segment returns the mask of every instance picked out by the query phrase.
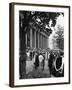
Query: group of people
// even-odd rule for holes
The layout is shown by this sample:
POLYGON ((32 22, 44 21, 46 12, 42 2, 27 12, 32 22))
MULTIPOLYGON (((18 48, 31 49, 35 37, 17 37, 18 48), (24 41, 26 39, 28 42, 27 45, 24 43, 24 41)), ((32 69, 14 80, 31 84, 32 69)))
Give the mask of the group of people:
MULTIPOLYGON (((35 52, 35 59, 34 64, 33 71, 32 71, 27 74, 27 78, 40 78, 51 77, 51 75, 54 75, 56 77, 60 77, 64 75, 64 71, 62 63, 62 59, 63 53, 58 54, 54 54, 51 50, 49 56, 49 57, 47 61, 48 61, 48 64, 49 72, 45 72, 44 70, 45 64, 45 55, 42 53, 35 52), (61 69, 62 66, 63 72, 61 69), (61 56, 61 54, 62 54, 62 55, 61 56)), ((33 56, 34 56, 34 55, 33 54, 33 56)))
POLYGON ((33 70, 31 71, 27 74, 27 78, 41 78, 46 77, 46 73, 44 71, 45 58, 45 56, 41 53, 36 52, 35 55, 35 59, 34 63, 33 70))
POLYGON ((54 54, 51 50, 48 61, 49 65, 48 63, 50 74, 56 77, 63 77, 64 75, 64 53, 60 51, 61 52, 55 53, 54 54))

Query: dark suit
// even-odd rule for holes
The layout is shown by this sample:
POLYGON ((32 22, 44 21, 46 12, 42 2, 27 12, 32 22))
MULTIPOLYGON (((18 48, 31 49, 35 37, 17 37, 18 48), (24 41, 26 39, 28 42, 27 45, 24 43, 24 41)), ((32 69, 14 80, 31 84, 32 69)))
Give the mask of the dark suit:
POLYGON ((48 63, 50 74, 52 74, 52 68, 53 64, 54 56, 53 54, 50 54, 49 58, 48 63))

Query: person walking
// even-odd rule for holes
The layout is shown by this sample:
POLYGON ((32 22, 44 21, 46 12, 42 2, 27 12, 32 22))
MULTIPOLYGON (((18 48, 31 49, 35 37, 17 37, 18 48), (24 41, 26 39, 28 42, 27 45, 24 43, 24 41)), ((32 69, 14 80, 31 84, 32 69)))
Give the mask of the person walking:
POLYGON ((55 59, 53 54, 51 50, 49 57, 48 64, 50 75, 52 74, 53 63, 54 59, 55 59))

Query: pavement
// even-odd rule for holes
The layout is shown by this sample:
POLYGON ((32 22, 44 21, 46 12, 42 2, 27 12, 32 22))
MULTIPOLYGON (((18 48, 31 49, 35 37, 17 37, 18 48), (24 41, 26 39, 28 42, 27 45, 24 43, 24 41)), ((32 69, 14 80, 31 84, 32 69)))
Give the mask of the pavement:
MULTIPOLYGON (((34 60, 30 60, 26 61, 26 74, 30 73, 29 72, 33 71, 34 65, 34 60)), ((49 78, 50 76, 48 64, 48 62, 49 61, 45 60, 44 73, 46 73, 48 76, 49 78)))

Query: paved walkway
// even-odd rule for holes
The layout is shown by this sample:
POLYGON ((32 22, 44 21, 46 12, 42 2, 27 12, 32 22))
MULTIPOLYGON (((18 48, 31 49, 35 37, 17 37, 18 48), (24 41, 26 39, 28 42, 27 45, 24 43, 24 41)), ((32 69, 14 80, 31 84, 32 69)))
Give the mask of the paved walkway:
MULTIPOLYGON (((28 73, 32 71, 34 67, 34 62, 32 61, 26 61, 26 73, 28 73)), ((46 73, 49 78, 50 76, 48 65, 48 61, 46 59, 45 62, 44 73, 46 73)))

